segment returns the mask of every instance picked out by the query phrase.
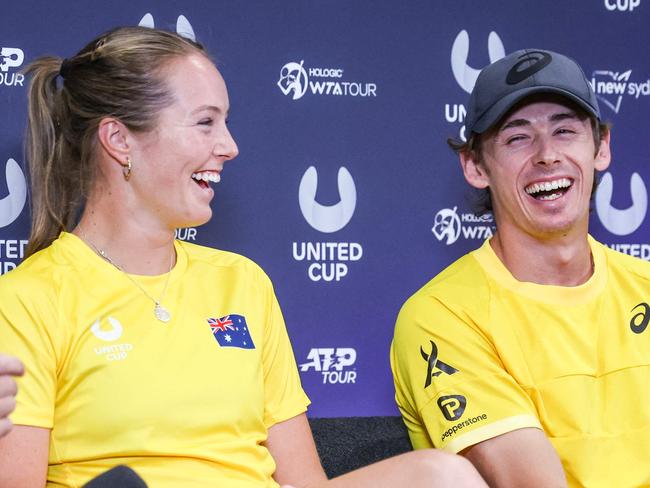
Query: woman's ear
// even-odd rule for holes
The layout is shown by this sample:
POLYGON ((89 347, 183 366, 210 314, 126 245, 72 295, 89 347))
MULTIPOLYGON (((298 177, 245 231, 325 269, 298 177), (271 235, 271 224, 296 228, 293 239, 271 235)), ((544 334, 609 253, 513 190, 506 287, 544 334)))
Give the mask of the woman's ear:
POLYGON ((97 134, 98 140, 104 152, 114 160, 121 166, 127 165, 127 159, 131 153, 131 148, 129 143, 131 134, 127 127, 119 120, 111 117, 105 117, 99 123, 97 134))

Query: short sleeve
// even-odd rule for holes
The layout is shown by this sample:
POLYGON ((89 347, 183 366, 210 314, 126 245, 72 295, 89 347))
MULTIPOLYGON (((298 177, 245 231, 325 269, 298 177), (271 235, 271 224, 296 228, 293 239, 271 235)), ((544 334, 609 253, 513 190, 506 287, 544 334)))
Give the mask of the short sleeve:
POLYGON ((55 335, 56 323, 58 319, 53 297, 46 297, 35 287, 12 278, 14 271, 0 278, 0 351, 18 357, 25 365, 25 375, 17 380, 18 385, 17 406, 11 417, 14 424, 52 428, 56 395, 57 373, 57 339, 55 335))
POLYGON ((507 371, 489 339, 476 320, 487 319, 447 305, 435 296, 420 294, 411 298, 400 311, 391 348, 391 363, 396 391, 396 400, 405 422, 414 448, 438 447, 453 452, 458 452, 481 441, 524 427, 541 428, 534 404, 525 391, 507 371))
POLYGON ((265 288, 266 302, 268 309, 265 333, 264 348, 262 354, 262 359, 264 374, 264 396, 265 400, 264 421, 266 428, 305 412, 310 402, 302 388, 295 359, 282 314, 270 281, 265 277, 266 284, 265 288))

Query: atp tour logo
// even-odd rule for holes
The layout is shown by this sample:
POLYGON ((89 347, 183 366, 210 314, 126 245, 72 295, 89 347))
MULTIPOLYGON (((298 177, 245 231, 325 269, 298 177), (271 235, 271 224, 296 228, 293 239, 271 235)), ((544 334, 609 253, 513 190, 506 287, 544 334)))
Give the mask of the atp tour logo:
MULTIPOLYGON (((634 233, 643 223, 647 214, 648 206, 648 192, 644 181, 638 173, 633 173, 629 181, 629 190, 632 202, 628 208, 620 209, 613 207, 611 203, 614 189, 614 179, 611 173, 607 172, 603 176, 599 184, 595 197, 595 203, 596 213, 603 227, 613 234, 619 236, 625 236, 634 233)), ((650 261, 650 245, 645 243, 618 243, 608 245, 614 249, 650 261)))
POLYGON ((346 384, 355 383, 357 375, 356 369, 351 367, 355 364, 357 353, 355 348, 343 347, 337 348, 312 348, 307 356, 307 362, 303 363, 299 365, 301 372, 307 372, 311 370, 321 373, 323 380, 323 384, 346 384))
MULTIPOLYGON (((340 201, 332 205, 323 205, 316 201, 316 196, 318 185, 318 172, 314 166, 310 166, 303 175, 300 182, 298 192, 298 201, 301 212, 306 222, 316 231, 326 234, 330 234, 340 231, 351 221, 356 207, 357 197, 356 187, 353 177, 347 168, 339 167, 337 180, 340 201)), ((293 242, 292 253, 294 260, 311 262, 307 269, 307 275, 313 281, 322 281, 326 282, 339 281, 349 273, 348 263, 352 261, 359 261, 364 253, 361 244, 354 242, 328 242, 293 242)))
POLYGON ((650 95, 650 79, 640 82, 629 81, 633 70, 629 70, 622 72, 617 72, 605 70, 598 70, 593 72, 590 83, 599 101, 618 115, 624 97, 633 97, 636 101, 642 96, 646 96, 650 95))
POLYGON ((469 213, 463 213, 459 215, 457 211, 458 207, 454 206, 453 208, 443 208, 435 214, 433 227, 430 229, 438 241, 444 241, 446 245, 451 245, 458 241, 461 236, 466 240, 484 240, 491 237, 494 233, 495 229, 494 220, 492 214, 486 214, 479 216, 469 213))
POLYGON ((291 96, 292 100, 298 100, 308 93, 315 95, 348 96, 365 98, 377 96, 377 85, 373 82, 343 81, 344 69, 340 68, 304 67, 304 59, 299 62, 291 61, 282 66, 280 70, 280 76, 276 84, 285 96, 291 96))
MULTIPOLYGON (((108 328, 102 325, 102 320, 98 319, 91 325, 90 330, 94 336, 104 342, 114 342, 121 338, 124 328, 118 319, 108 316, 107 321, 110 327, 108 328)), ((123 344, 113 344, 93 347, 96 355, 105 357, 107 361, 120 361, 126 359, 128 355, 133 349, 133 345, 125 343, 123 344)))
POLYGON ((0 47, 0 85, 4 85, 9 87, 18 86, 24 86, 25 78, 23 74, 15 71, 24 63, 24 53, 22 49, 13 47, 0 47))
MULTIPOLYGON (((450 59, 453 76, 462 90, 468 94, 471 93, 480 72, 480 69, 469 66, 467 62, 469 54, 470 44, 469 33, 465 30, 461 30, 454 40, 451 49, 451 55, 450 59)), ((497 61, 505 56, 505 49, 502 41, 497 33, 493 31, 488 35, 487 48, 489 59, 489 63, 486 61, 485 65, 497 61)), ((466 108, 464 104, 460 103, 445 103, 445 118, 448 123, 453 124, 458 123, 463 124, 466 117, 466 108)), ((459 136, 462 140, 466 140, 465 133, 465 126, 462 125, 459 130, 459 136)))

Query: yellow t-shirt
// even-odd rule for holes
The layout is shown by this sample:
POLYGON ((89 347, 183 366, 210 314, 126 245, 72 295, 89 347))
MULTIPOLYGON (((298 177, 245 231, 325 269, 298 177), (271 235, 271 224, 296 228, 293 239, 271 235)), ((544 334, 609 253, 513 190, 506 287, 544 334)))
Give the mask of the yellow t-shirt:
POLYGON ((650 264, 609 249, 589 238, 596 271, 586 284, 574 287, 547 286, 517 281, 496 256, 488 242, 479 249, 459 259, 412 296, 400 310, 390 355, 397 401, 415 448, 439 447, 456 453, 483 440, 523 427, 542 428, 561 457, 570 486, 624 487, 650 485, 650 330, 646 330, 650 316, 650 264))
MULTIPOLYGON (((14 423, 51 429, 49 455, 48 486, 79 487, 93 477, 118 464, 130 465, 151 487, 226 487, 278 486, 271 478, 276 466, 264 443, 270 426, 304 412, 309 402, 301 387, 285 325, 269 279, 254 263, 242 256, 176 241, 177 258, 162 304, 171 312, 171 321, 163 324, 153 316, 153 302, 118 269, 103 260, 74 235, 64 233, 51 245, 0 278, 0 342, 2 350, 20 357, 26 363, 26 375, 20 379, 16 410, 12 417, 14 423)), ((155 298, 165 287, 166 275, 158 276, 131 276, 155 298)))

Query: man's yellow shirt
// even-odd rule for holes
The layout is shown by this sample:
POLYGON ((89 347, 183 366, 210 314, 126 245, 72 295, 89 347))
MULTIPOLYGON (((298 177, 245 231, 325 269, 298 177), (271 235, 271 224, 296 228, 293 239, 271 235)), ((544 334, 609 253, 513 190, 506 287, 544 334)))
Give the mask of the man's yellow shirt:
POLYGON ((650 263, 615 252, 589 238, 595 272, 585 284, 574 287, 548 286, 516 281, 497 257, 488 242, 479 249, 459 259, 412 296, 403 306, 397 321, 391 356, 398 404, 415 448, 439 447, 456 453, 481 441, 524 427, 542 428, 561 458, 570 486, 609 487, 650 485, 650 328, 650 263))

